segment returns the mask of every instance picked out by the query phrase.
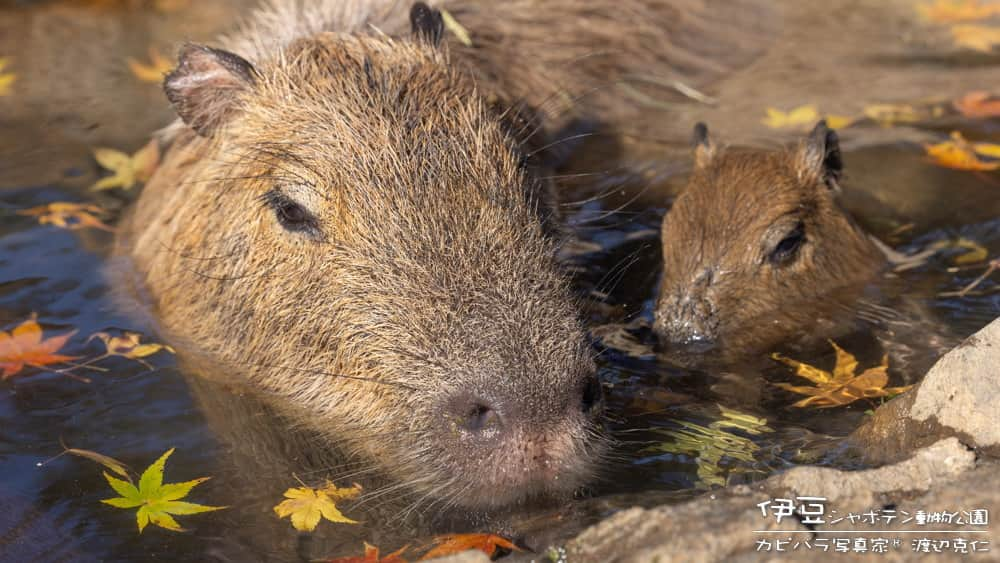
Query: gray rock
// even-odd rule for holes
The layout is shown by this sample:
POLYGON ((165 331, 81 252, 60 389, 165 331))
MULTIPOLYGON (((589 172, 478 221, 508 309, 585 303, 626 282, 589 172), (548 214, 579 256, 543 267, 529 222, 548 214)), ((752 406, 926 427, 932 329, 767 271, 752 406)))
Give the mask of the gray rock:
POLYGON ((913 451, 948 436, 958 437, 965 444, 976 448, 981 455, 1000 457, 1000 400, 1000 319, 997 319, 941 358, 916 388, 880 407, 868 421, 852 434, 851 440, 861 451, 869 462, 886 463, 905 458, 913 451))

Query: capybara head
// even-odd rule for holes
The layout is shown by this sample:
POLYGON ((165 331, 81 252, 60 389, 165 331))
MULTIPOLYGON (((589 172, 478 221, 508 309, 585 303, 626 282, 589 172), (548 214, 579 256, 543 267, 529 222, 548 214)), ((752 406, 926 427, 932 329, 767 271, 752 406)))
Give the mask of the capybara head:
POLYGON ((821 121, 804 141, 786 150, 728 150, 715 146, 702 123, 695 128, 695 165, 688 184, 663 220, 662 237, 664 270, 656 308, 654 328, 666 344, 681 350, 711 351, 714 358, 760 352, 777 344, 815 331, 825 317, 850 309, 885 261, 881 253, 869 238, 840 207, 837 200, 843 167, 836 133, 821 121))
POLYGON ((498 507, 536 496, 563 495, 579 487, 592 472, 603 447, 596 420, 602 393, 570 288, 554 257, 556 243, 545 227, 544 187, 528 172, 524 150, 500 111, 486 102, 470 79, 450 66, 447 53, 435 45, 439 17, 415 10, 414 25, 434 28, 411 39, 326 33, 296 40, 272 58, 251 63, 232 53, 191 44, 182 50, 178 68, 164 81, 167 94, 185 125, 144 193, 131 220, 132 254, 166 331, 237 371, 266 394, 301 413, 301 420, 404 484, 417 498, 474 508, 498 507))

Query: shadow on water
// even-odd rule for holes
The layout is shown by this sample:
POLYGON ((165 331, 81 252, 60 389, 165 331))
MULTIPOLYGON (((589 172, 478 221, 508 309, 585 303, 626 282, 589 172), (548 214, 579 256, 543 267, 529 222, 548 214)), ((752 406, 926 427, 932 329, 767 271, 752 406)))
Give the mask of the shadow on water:
MULTIPOLYGON (((321 440, 296 427, 252 392, 225 381, 195 377, 190 360, 163 353, 147 358, 152 369, 132 360, 111 357, 98 365, 106 371, 82 370, 91 383, 33 368, 0 384, 0 498, 7 509, 0 516, 0 558, 12 561, 73 559, 268 560, 308 559, 360 553, 363 540, 381 547, 384 554, 404 544, 423 545, 434 533, 489 530, 540 551, 621 507, 682 501, 717 487, 754 482, 799 463, 857 469, 859 462, 840 442, 880 401, 862 401, 836 409, 801 409, 790 406, 800 398, 773 385, 795 381, 788 368, 764 356, 733 366, 690 369, 664 356, 649 329, 660 263, 659 223, 684 175, 678 170, 658 165, 575 187, 567 197, 566 210, 573 241, 562 253, 587 304, 586 316, 607 397, 608 427, 617 444, 603 473, 580 498, 566 506, 538 507, 502 515, 440 514, 436 511, 406 511, 414 502, 348 455, 316 444, 321 440), (190 495, 193 502, 230 505, 229 510, 183 519, 187 534, 151 527, 137 535, 133 513, 99 503, 113 495, 96 464, 67 455, 37 466, 62 450, 60 442, 114 456, 140 470, 169 448, 177 448, 166 469, 170 482, 213 476, 190 495), (316 485, 326 478, 363 484, 367 495, 344 511, 360 525, 321 524, 316 535, 299 535, 272 508, 297 480, 316 485)), ((39 169, 39 179, 0 194, 0 329, 8 330, 36 314, 47 336, 76 331, 66 350, 88 359, 103 353, 101 342, 86 337, 101 331, 133 330, 152 335, 153 328, 119 311, 103 271, 112 236, 94 229, 67 231, 15 212, 55 201, 76 201, 96 172, 79 149, 103 141, 73 124, 69 152, 46 166, 46 158, 19 149, 17 171, 0 166, 4 186, 39 169)), ((974 241, 991 257, 1000 256, 1000 175, 946 170, 930 165, 917 145, 875 144, 844 155, 849 178, 846 204, 869 230, 901 252, 914 253, 951 239, 974 241)), ((856 330, 837 343, 856 354, 862 366, 874 366, 888 349, 893 385, 916 381, 947 346, 974 332, 1000 314, 999 276, 988 277, 962 296, 954 295, 984 273, 984 261, 956 266, 955 258, 969 249, 943 249, 920 266, 888 276, 878 287, 884 304, 906 316, 858 319, 856 330)), ((794 350, 796 358, 828 369, 833 363, 832 349, 794 350)), ((4 143, 16 144, 20 128, 3 130, 4 143)), ((111 131, 102 139, 129 140, 128 132, 111 131)), ((886 61, 882 64, 937 64, 931 60, 886 61)), ((971 126, 968 137, 997 135, 971 126)), ((41 134, 19 122, 29 140, 41 134)), ((966 64, 990 64, 971 57, 966 64)), ((58 118, 44 125, 58 129, 58 118)))

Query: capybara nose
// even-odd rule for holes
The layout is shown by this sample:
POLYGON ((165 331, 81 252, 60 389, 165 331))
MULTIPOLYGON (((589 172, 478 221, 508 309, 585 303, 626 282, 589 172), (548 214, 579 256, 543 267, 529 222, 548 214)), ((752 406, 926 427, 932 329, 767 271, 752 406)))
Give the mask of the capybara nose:
POLYGON ((687 296, 678 296, 662 301, 658 306, 655 314, 654 329, 662 342, 671 346, 705 351, 715 346, 719 324, 714 309, 710 303, 687 296))

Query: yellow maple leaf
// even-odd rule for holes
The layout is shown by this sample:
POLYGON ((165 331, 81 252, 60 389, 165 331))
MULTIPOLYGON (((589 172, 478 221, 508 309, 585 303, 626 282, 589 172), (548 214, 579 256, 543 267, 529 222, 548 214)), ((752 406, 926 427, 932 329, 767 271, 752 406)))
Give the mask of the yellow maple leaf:
POLYGON ((173 69, 174 63, 169 59, 165 57, 154 47, 150 46, 148 49, 150 63, 144 63, 132 57, 127 57, 126 61, 133 75, 141 81, 153 83, 161 83, 165 75, 173 69))
POLYGON ((134 332, 126 331, 120 336, 114 336, 106 332, 100 332, 93 334, 88 338, 88 342, 96 337, 105 344, 106 350, 105 355, 90 361, 92 362, 108 356, 120 356, 140 362, 148 368, 152 369, 151 365, 142 359, 164 350, 175 354, 175 349, 167 345, 156 343, 140 344, 141 334, 134 332))
POLYGON ((1000 3, 978 0, 937 0, 921 4, 916 8, 927 21, 937 23, 948 23, 984 20, 1000 13, 1000 3))
POLYGON ((863 398, 891 397, 910 389, 913 385, 901 387, 885 387, 888 382, 888 356, 884 356, 880 365, 865 370, 859 374, 856 374, 858 363, 855 357, 841 348, 831 339, 830 343, 835 350, 836 360, 834 369, 829 372, 775 353, 771 358, 794 368, 798 376, 813 382, 816 386, 798 386, 778 382, 776 386, 791 392, 809 396, 791 405, 800 408, 809 406, 824 408, 846 405, 863 398))
POLYGON ((39 224, 50 224, 57 227, 73 230, 90 227, 108 231, 115 231, 96 217, 105 211, 98 206, 90 204, 65 202, 56 202, 48 204, 18 211, 18 215, 37 216, 39 224))
POLYGON ((953 258, 952 262, 957 265, 963 265, 976 263, 984 261, 988 258, 989 252, 987 248, 974 241, 964 238, 960 238, 952 240, 944 240, 936 242, 929 247, 930 250, 937 250, 957 248, 961 248, 968 251, 953 258))
POLYGON ((93 151, 95 159, 102 168, 114 172, 111 176, 102 178, 93 184, 89 189, 96 191, 117 188, 130 189, 138 182, 145 182, 151 177, 159 163, 159 149, 158 142, 154 139, 130 156, 118 150, 107 148, 98 148, 93 151))
POLYGON ((990 52, 1000 44, 1000 27, 996 27, 972 25, 960 25, 958 26, 953 26, 951 30, 954 42, 958 46, 982 52, 990 52))
POLYGON ((470 35, 464 26, 461 25, 454 17, 451 13, 446 10, 442 9, 440 11, 443 23, 446 29, 453 33, 458 41, 464 45, 470 47, 473 45, 470 35))
POLYGON ((0 96, 4 96, 9 95, 13 84, 16 79, 16 74, 8 72, 3 72, 11 60, 9 57, 0 57, 0 96))
POLYGON ((926 153, 934 163, 942 166, 961 170, 984 171, 1000 170, 1000 160, 982 160, 980 156, 995 158, 1000 158, 1000 145, 985 143, 975 143, 967 141, 960 132, 954 131, 951 135, 950 140, 935 144, 924 144, 926 153))
POLYGON ((336 506, 336 501, 356 498, 361 491, 361 486, 355 483, 352 487, 340 488, 328 481, 325 487, 316 489, 306 486, 287 489, 284 493, 285 500, 274 507, 274 511, 281 518, 290 516, 292 525, 296 530, 310 532, 314 530, 322 517, 332 522, 356 524, 357 522, 344 516, 336 506))
MULTIPOLYGON (((786 112, 773 108, 766 108, 767 115, 761 122, 769 128, 778 129, 796 129, 807 130, 813 127, 822 117, 815 105, 803 105, 786 112)), ((827 115, 825 118, 829 127, 833 129, 839 129, 847 126, 855 121, 852 117, 838 115, 827 115)))

